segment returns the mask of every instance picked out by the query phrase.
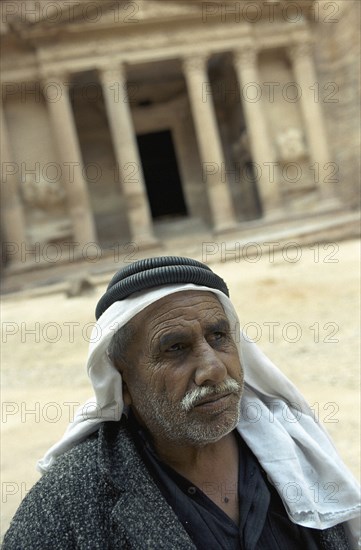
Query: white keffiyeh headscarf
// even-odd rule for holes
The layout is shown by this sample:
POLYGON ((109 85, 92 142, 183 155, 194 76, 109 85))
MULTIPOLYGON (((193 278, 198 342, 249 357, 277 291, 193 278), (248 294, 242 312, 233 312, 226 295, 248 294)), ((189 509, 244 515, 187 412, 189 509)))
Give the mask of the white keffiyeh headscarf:
POLYGON ((88 373, 96 395, 80 408, 60 441, 50 448, 38 464, 39 471, 44 472, 49 469, 57 457, 97 430, 102 422, 120 419, 123 411, 122 382, 121 376, 108 357, 107 350, 114 334, 137 314, 156 301, 173 293, 192 290, 210 292, 216 295, 223 307, 233 332, 241 337, 235 338, 241 363, 244 370, 245 386, 241 404, 241 419, 237 428, 279 492, 291 521, 310 528, 324 529, 347 521, 348 535, 353 549, 361 548, 359 519, 360 509, 359 486, 338 455, 326 432, 315 420, 311 409, 296 388, 252 342, 239 331, 239 320, 231 301, 222 291, 192 284, 173 284, 142 291, 110 305, 100 317, 93 330, 87 364, 88 373))

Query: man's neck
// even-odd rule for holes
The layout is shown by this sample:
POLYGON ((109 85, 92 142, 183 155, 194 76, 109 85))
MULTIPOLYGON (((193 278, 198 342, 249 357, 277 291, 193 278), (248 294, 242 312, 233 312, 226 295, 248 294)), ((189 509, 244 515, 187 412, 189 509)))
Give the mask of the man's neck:
POLYGON ((217 441, 202 446, 186 445, 178 445, 173 442, 161 440, 153 438, 153 445, 160 459, 179 473, 191 481, 205 477, 211 479, 219 473, 222 476, 224 472, 233 468, 236 462, 238 468, 238 447, 234 431, 217 441))
POLYGON ((186 446, 181 447, 160 445, 155 442, 155 447, 159 457, 167 464, 201 490, 238 525, 239 519, 238 481, 239 471, 239 458, 238 445, 235 432, 233 431, 217 442, 200 447, 186 446))
POLYGON ((147 439, 151 439, 153 448, 159 459, 200 489, 238 525, 239 519, 238 482, 239 466, 239 453, 237 436, 234 430, 218 441, 201 446, 185 445, 176 444, 172 441, 153 436, 140 424, 131 410, 131 419, 138 424, 147 439))

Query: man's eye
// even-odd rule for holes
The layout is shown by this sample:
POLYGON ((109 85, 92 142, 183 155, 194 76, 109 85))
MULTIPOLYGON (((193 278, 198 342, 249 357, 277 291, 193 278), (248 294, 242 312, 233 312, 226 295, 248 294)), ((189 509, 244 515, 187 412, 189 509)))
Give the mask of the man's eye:
POLYGON ((168 347, 166 351, 169 352, 179 351, 183 349, 184 349, 184 345, 180 343, 176 343, 169 347, 168 347))
POLYGON ((217 331, 213 333, 212 333, 210 337, 210 341, 221 345, 225 344, 229 342, 230 336, 228 332, 226 331, 217 331))

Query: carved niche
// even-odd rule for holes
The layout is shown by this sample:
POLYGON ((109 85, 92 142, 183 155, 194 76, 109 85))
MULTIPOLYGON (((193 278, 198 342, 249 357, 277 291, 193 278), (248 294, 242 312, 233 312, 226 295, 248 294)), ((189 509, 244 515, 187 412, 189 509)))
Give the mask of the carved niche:
POLYGON ((65 197, 64 189, 56 182, 47 180, 41 177, 35 177, 31 174, 27 174, 22 178, 21 185, 21 190, 24 201, 29 206, 43 210, 59 207, 63 204, 65 197))
POLYGON ((278 148, 278 152, 279 160, 287 162, 297 160, 302 158, 306 156, 307 152, 304 136, 303 132, 298 128, 292 127, 283 130, 277 135, 276 140, 278 148))

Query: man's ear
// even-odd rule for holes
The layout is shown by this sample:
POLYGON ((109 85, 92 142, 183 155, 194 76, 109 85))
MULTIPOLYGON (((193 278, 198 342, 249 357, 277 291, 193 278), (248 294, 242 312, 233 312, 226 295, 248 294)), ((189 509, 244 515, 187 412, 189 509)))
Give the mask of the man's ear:
POLYGON ((123 384, 122 382, 123 390, 123 399, 124 403, 126 406, 130 406, 132 404, 132 400, 127 384, 123 378, 123 384))
POLYGON ((130 394, 126 380, 127 380, 128 368, 124 360, 122 359, 116 362, 115 366, 117 370, 118 370, 122 377, 122 378, 123 400, 125 405, 130 406, 132 402, 131 394, 130 394))

